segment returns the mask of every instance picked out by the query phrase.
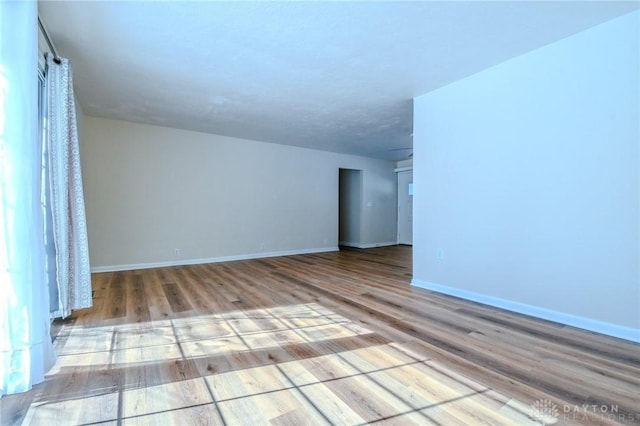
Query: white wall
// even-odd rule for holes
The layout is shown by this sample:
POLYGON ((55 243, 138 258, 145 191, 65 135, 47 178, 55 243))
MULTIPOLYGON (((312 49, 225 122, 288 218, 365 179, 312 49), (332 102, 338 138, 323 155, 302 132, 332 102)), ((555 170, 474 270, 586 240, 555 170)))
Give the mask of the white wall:
POLYGON ((637 339, 640 325, 639 98, 639 13, 634 12, 514 59, 415 99, 414 132, 415 169, 414 254, 414 284, 630 339, 637 339), (436 256, 440 247, 444 258, 436 256))
POLYGON ((165 264, 182 264, 205 260, 262 256, 271 254, 331 250, 338 246, 338 169, 342 168, 363 169, 363 203, 372 202, 370 207, 363 206, 362 242, 383 243, 395 240, 395 184, 394 163, 390 162, 194 132, 86 116, 84 120, 83 169, 92 270, 111 270, 165 264), (176 247, 181 251, 179 256, 173 255, 176 247))

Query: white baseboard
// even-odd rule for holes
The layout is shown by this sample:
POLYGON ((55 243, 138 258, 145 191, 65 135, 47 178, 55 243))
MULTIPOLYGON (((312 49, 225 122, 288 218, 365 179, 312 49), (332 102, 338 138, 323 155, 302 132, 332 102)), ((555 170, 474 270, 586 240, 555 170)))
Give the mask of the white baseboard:
POLYGON ((239 255, 225 256, 210 258, 188 259, 184 259, 172 261, 132 264, 114 265, 91 267, 91 273, 124 271, 131 270, 146 269, 162 267, 179 266, 202 264, 254 259, 272 257, 286 256, 302 254, 309 254, 338 251, 339 247, 329 247, 327 248, 320 248, 284 251, 261 253, 255 253, 239 255))
POLYGON ((349 242, 345 241, 339 241, 338 244, 340 246, 352 247, 356 248, 360 248, 358 243, 349 242))
POLYGON ((399 244, 396 242, 398 241, 388 242, 376 243, 366 244, 347 242, 343 241, 339 241, 339 245, 349 247, 364 249, 379 247, 390 246, 399 244))
POLYGON ((429 282, 413 279, 411 285, 444 294, 500 308, 514 312, 563 324, 635 342, 640 342, 640 330, 628 327, 591 319, 522 303, 485 295, 469 291, 429 282))

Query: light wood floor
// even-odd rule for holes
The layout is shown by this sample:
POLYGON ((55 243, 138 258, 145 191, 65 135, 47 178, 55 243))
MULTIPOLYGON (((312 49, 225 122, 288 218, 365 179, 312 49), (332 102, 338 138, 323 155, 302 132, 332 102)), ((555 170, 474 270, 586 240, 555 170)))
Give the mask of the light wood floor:
POLYGON ((339 252, 203 265, 94 274, 94 308, 80 311, 58 328, 55 346, 59 360, 44 382, 28 393, 0 398, 1 425, 142 424, 310 425, 315 424, 441 424, 640 424, 640 345, 508 312, 410 287, 411 248, 402 246, 365 250, 346 249, 339 252))

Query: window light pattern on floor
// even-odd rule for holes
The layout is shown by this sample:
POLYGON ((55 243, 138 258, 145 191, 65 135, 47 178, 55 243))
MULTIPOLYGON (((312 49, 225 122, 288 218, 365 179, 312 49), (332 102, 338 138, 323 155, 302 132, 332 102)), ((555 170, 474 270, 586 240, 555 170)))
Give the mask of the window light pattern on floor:
POLYGON ((73 424, 88 425, 101 423, 124 424, 216 424, 239 425, 283 424, 323 424, 360 425, 382 422, 386 424, 475 424, 481 422, 497 424, 537 424, 528 417, 530 408, 457 374, 434 361, 417 355, 406 345, 387 341, 368 330, 317 303, 311 303, 205 316, 109 326, 63 328, 55 344, 59 359, 45 386, 54 387, 56 397, 32 402, 23 424, 73 424), (256 367, 246 368, 237 367, 249 358, 256 367))

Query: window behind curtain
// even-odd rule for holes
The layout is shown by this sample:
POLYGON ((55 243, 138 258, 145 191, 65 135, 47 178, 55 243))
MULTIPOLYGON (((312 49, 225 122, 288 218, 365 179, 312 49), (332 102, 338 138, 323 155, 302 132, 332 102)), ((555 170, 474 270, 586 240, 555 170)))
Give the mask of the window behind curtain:
POLYGON ((49 290, 50 312, 54 312, 58 310, 59 306, 58 286, 56 280, 56 260, 55 248, 53 237, 52 216, 50 206, 50 200, 48 162, 47 158, 48 154, 47 127, 47 102, 45 78, 46 69, 44 63, 40 63, 38 69, 38 106, 39 136, 42 148, 41 157, 41 202, 43 211, 44 223, 44 229, 46 278, 49 290))

